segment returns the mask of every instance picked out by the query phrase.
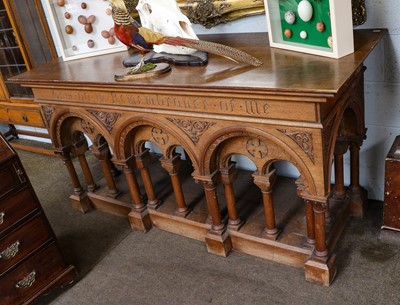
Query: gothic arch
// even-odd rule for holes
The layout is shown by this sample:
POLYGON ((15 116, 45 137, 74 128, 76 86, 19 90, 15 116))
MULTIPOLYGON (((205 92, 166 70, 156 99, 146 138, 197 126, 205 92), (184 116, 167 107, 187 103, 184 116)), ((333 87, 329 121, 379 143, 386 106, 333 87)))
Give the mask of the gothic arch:
POLYGON ((133 148, 134 153, 138 153, 146 140, 152 142, 160 148, 166 158, 171 158, 176 147, 182 147, 189 156, 193 163, 194 168, 198 169, 198 159, 193 151, 190 147, 189 142, 187 141, 180 135, 164 124, 162 126, 156 121, 148 118, 138 117, 128 121, 122 126, 117 133, 116 138, 119 144, 114 150, 119 159, 127 159, 131 153, 133 148), (148 127, 147 134, 152 135, 149 137, 144 137, 137 139, 134 147, 131 146, 136 133, 137 133, 142 131, 148 127))
POLYGON ((316 186, 312 176, 304 162, 291 148, 269 133, 253 128, 239 127, 234 128, 228 128, 221 130, 212 137, 202 152, 200 165, 202 170, 201 175, 208 175, 219 169, 219 166, 226 166, 231 155, 235 153, 243 154, 251 160, 256 166, 259 174, 264 174, 268 172, 272 164, 278 160, 284 160, 293 164, 299 170, 301 179, 299 179, 304 185, 302 189, 312 195, 316 195, 316 186), (240 151, 238 151, 237 147, 244 146, 240 151), (231 143, 236 141, 236 148, 231 143))
POLYGON ((103 125, 99 123, 95 120, 90 115, 86 115, 82 112, 78 113, 66 111, 55 114, 50 123, 50 132, 53 144, 57 147, 62 147, 66 145, 74 142, 77 132, 80 132, 84 134, 94 143, 99 136, 103 137, 111 147, 113 142, 108 132, 103 125))

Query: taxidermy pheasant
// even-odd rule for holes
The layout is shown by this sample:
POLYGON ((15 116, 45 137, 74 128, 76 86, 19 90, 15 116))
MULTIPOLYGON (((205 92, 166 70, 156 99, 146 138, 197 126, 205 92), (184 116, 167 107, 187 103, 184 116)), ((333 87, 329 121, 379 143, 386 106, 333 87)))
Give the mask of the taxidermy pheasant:
POLYGON ((167 44, 169 45, 186 47, 205 52, 216 54, 227 58, 236 62, 241 62, 255 66, 259 66, 263 63, 254 57, 242 51, 231 47, 216 43, 193 39, 166 36, 141 26, 129 13, 123 0, 109 0, 112 10, 112 16, 114 23, 114 29, 116 36, 121 42, 129 47, 136 49, 142 56, 140 63, 129 72, 134 73, 140 70, 144 64, 144 56, 152 50, 153 45, 167 44))

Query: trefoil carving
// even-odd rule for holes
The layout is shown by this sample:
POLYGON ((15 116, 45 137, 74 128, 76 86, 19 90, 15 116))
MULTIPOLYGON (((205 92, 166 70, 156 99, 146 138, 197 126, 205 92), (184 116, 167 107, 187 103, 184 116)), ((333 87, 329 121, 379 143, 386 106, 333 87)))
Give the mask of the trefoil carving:
POLYGON ((167 133, 162 129, 158 129, 160 128, 153 127, 151 131, 152 135, 152 137, 156 143, 163 145, 167 144, 169 140, 169 137, 167 133))
POLYGON ((251 138, 247 141, 246 146, 246 148, 249 154, 254 157, 254 158, 259 159, 265 158, 268 154, 268 148, 266 143, 262 140, 258 138, 251 138))

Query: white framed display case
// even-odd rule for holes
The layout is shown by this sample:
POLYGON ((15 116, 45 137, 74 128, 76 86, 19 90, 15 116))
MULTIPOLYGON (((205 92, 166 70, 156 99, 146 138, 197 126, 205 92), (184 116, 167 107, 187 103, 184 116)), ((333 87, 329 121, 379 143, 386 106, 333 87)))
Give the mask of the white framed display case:
POLYGON ((280 48, 334 58, 339 58, 354 52, 352 9, 351 0, 264 0, 269 36, 270 46, 280 48))
POLYGON ((49 22, 54 31, 53 32, 54 38, 57 43, 63 59, 65 61, 100 55, 120 51, 127 50, 127 47, 124 45, 114 36, 113 29, 114 24, 111 16, 111 12, 109 2, 105 0, 44 0, 48 10, 49 16, 49 22))

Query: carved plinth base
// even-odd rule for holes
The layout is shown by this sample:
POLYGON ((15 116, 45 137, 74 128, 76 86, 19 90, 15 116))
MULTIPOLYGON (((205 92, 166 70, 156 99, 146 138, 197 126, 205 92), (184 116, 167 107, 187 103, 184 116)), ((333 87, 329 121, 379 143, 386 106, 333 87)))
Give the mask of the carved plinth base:
POLYGON ((243 226, 245 222, 239 219, 240 220, 233 221, 229 221, 228 225, 228 229, 234 231, 239 231, 242 226, 243 226))
POLYGON ((90 203, 90 199, 88 197, 86 192, 83 192, 78 195, 79 194, 71 194, 69 198, 73 208, 83 213, 85 213, 93 209, 90 203))
POLYGON ((136 210, 132 209, 132 211, 128 214, 128 218, 132 229, 137 230, 144 232, 148 232, 152 227, 152 224, 149 213, 147 209, 140 210, 136 210))
POLYGON ((360 218, 364 217, 366 210, 368 206, 368 195, 367 190, 361 187, 360 188, 359 190, 354 192, 350 190, 348 191, 347 196, 350 205, 351 213, 352 216, 360 218))
POLYGON ((149 209, 156 210, 162 203, 162 201, 157 199, 158 200, 152 200, 147 202, 147 208, 149 209))
POLYGON ((275 229, 277 230, 269 230, 265 229, 262 234, 262 238, 265 238, 271 240, 277 240, 278 237, 281 231, 282 230, 275 229))
POLYGON ((325 286, 329 286, 332 282, 336 274, 337 269, 336 266, 336 255, 332 255, 330 258, 325 261, 320 259, 313 256, 306 262, 304 267, 305 269, 305 277, 308 282, 319 284, 325 286))
POLYGON ((209 231, 205 237, 205 240, 208 252, 214 254, 221 256, 226 257, 232 249, 232 243, 228 232, 226 231, 225 231, 221 234, 215 233, 211 231, 209 231))
POLYGON ((183 210, 177 209, 176 210, 174 214, 179 217, 185 218, 187 215, 191 213, 191 211, 188 207, 187 209, 181 209, 183 210))

